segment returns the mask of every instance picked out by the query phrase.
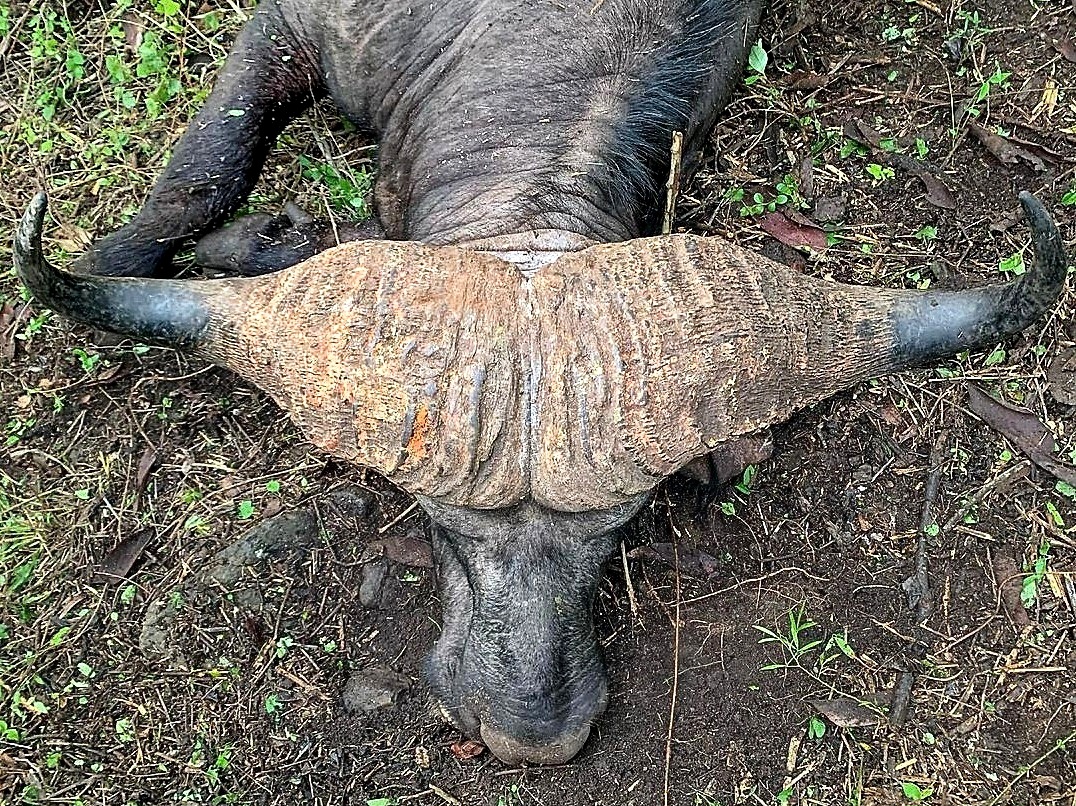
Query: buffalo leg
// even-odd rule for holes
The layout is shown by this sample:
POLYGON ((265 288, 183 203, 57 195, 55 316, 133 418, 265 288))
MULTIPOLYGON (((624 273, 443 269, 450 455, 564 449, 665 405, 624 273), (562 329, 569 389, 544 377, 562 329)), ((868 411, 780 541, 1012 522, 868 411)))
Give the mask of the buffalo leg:
POLYGON ((174 154, 139 213, 130 223, 94 244, 75 266, 78 271, 105 275, 148 276, 168 274, 172 258, 185 239, 198 236, 219 226, 241 206, 255 183, 272 144, 286 124, 312 103, 324 90, 319 66, 310 51, 288 28, 274 2, 262 2, 241 31, 209 98, 178 141, 174 154))
POLYGON ((301 262, 326 249, 346 241, 380 239, 384 237, 383 230, 374 218, 358 224, 346 221, 331 222, 323 219, 314 219, 289 203, 284 214, 275 216, 265 213, 257 213, 244 216, 200 239, 195 248, 196 261, 200 266, 246 275, 260 275, 284 269, 301 262))

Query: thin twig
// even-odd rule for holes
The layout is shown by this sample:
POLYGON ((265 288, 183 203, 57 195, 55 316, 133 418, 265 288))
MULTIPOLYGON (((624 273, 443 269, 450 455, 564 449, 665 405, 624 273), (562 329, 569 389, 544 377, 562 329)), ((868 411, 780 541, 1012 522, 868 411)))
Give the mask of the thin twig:
POLYGON ((662 230, 663 235, 671 232, 680 185, 682 160, 683 134, 679 131, 674 131, 672 137, 669 177, 666 184, 667 193, 662 230))
MULTIPOLYGON (((938 535, 934 511, 939 489, 944 451, 947 440, 947 432, 943 430, 931 451, 930 460, 931 469, 926 486, 917 541, 914 573, 905 583, 906 590, 917 597, 915 604, 915 641, 909 653, 921 659, 929 648, 922 626, 929 617, 933 609, 933 599, 930 587, 927 560, 928 537, 938 535)), ((915 675, 914 671, 906 670, 901 673, 894 691, 889 716, 890 727, 897 728, 904 724, 910 706, 915 675)))
POLYGON ((620 545, 622 562, 630 608, 633 617, 638 618, 638 609, 636 596, 631 576, 629 570, 627 553, 625 541, 621 541, 620 545))
POLYGON ((674 560, 675 598, 673 641, 673 670, 672 687, 670 699, 669 718, 665 749, 663 800, 664 806, 669 806, 669 785, 675 716, 678 690, 680 618, 681 582, 679 567, 679 556, 678 549, 680 534, 672 520, 670 508, 669 522, 674 536, 673 545, 674 560))

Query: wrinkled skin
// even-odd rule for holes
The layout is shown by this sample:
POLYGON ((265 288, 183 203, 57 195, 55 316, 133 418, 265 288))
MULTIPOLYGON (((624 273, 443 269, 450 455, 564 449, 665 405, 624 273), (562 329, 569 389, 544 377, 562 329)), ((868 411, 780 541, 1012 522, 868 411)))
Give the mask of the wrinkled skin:
MULTIPOLYGON (((654 233, 660 219, 673 130, 684 132, 684 169, 688 171, 738 76, 762 5, 759 0, 566 0, 495 0, 425 4, 316 0, 264 0, 241 33, 206 105, 178 143, 172 160, 134 221, 93 246, 76 267, 86 273, 156 276, 169 274, 171 257, 184 242, 220 228, 249 194, 276 135, 315 99, 329 95, 347 118, 379 139, 381 164, 374 197, 380 224, 387 238, 473 246, 506 255, 526 269, 539 266, 565 251, 654 233)), ((466 510, 423 500, 432 520, 445 627, 428 664, 428 678, 445 714, 466 733, 482 737, 505 762, 560 763, 577 753, 606 702, 606 685, 591 618, 595 587, 615 541, 613 534, 642 504, 574 515, 527 504, 504 510, 466 510)), ((348 235, 319 222, 261 216, 216 233, 199 244, 198 256, 208 264, 251 274, 282 269, 348 235)))

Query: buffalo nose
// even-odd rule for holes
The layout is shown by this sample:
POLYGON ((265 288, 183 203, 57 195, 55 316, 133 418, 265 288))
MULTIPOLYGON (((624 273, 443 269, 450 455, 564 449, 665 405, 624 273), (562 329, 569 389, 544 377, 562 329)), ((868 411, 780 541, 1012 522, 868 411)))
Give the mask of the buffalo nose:
POLYGON ((520 741, 497 729, 482 724, 480 731, 481 738, 493 754, 505 764, 513 765, 523 763, 546 765, 554 765, 566 763, 578 753, 585 743, 591 730, 588 724, 550 740, 539 744, 520 741))

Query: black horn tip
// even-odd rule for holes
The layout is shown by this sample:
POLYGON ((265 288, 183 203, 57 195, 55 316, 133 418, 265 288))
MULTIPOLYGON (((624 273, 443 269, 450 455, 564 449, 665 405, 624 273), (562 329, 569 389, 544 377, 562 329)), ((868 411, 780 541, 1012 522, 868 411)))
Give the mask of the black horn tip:
POLYGON ((1027 191, 1020 191, 1019 196, 1025 215, 1034 234, 1035 262, 1032 272, 1040 276, 1047 284, 1056 288, 1055 295, 1060 292, 1067 270, 1067 261, 1061 236, 1052 218, 1036 197, 1027 191))
POLYGON ((1056 229, 1050 217, 1041 203, 1033 194, 1027 191, 1020 191, 1018 197, 1026 216, 1032 227, 1035 231, 1056 229))
POLYGON ((37 296, 43 292, 53 271, 52 267, 44 260, 41 240, 48 201, 46 193, 38 192, 27 207, 16 233, 13 246, 14 262, 16 273, 25 285, 37 296))

